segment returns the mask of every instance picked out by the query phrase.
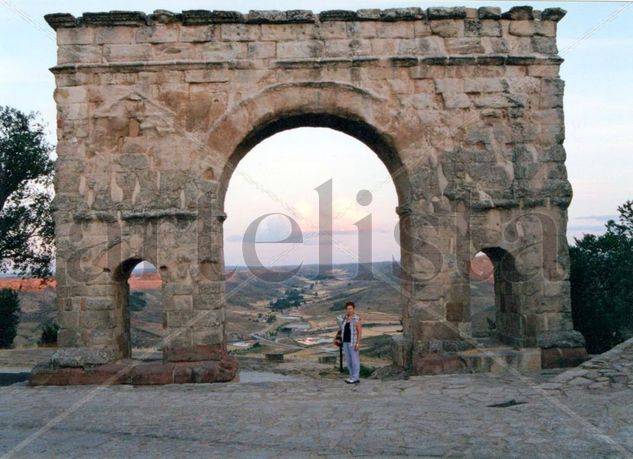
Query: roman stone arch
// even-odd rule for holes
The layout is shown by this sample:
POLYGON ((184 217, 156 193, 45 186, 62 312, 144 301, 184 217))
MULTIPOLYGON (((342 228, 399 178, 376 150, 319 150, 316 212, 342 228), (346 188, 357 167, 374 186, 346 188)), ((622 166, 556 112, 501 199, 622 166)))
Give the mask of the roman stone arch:
MULTIPOLYGON (((569 297, 568 250, 566 238, 567 209, 572 195, 565 168, 563 94, 555 27, 566 12, 556 7, 538 11, 524 5, 502 12, 497 8, 401 8, 348 11, 216 11, 84 13, 81 17, 58 13, 45 16, 58 35, 58 61, 55 67, 58 137, 55 187, 59 339, 64 352, 80 356, 85 364, 114 362, 126 355, 119 344, 121 331, 112 317, 118 306, 117 287, 125 260, 147 259, 161 269, 164 308, 169 331, 164 347, 165 382, 227 380, 235 375, 236 363, 226 352, 222 232, 224 194, 234 166, 256 143, 277 132, 299 126, 325 126, 350 134, 368 145, 386 165, 397 188, 401 241, 403 334, 393 340, 394 362, 418 374, 469 370, 461 353, 475 346, 470 338, 468 265, 479 249, 491 254, 500 276, 509 277, 499 285, 500 339, 515 346, 539 351, 544 366, 571 363, 584 355, 583 339, 572 327, 569 297)), ((56 368, 47 368, 46 381, 54 381, 56 368)), ((138 376, 134 381, 151 381, 154 376, 138 376)))

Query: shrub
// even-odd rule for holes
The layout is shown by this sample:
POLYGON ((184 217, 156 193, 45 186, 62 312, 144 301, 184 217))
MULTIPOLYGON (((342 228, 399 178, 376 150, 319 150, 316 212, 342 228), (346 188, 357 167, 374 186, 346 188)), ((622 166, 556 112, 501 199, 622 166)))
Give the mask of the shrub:
POLYGON ((20 303, 17 291, 10 289, 0 289, 0 348, 8 348, 12 347, 14 339, 17 333, 17 328, 19 321, 20 303))
POLYGON ((60 327, 55 320, 50 319, 42 324, 42 331, 41 336, 39 342, 40 345, 49 345, 57 343, 57 335, 60 327))

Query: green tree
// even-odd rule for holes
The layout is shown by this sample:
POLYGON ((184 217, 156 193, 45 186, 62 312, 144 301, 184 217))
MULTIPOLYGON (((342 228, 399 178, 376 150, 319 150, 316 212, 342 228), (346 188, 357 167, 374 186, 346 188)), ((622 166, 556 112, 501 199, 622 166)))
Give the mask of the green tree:
POLYGON ((53 254, 54 225, 51 212, 53 163, 50 158, 53 147, 46 142, 44 127, 35 113, 25 114, 15 108, 0 106, 0 271, 14 270, 20 273, 40 277, 50 277, 53 254))
POLYGON ((570 248, 571 266, 570 276, 571 288, 572 314, 574 327, 585 336, 587 349, 591 353, 600 353, 633 336, 633 201, 628 201, 619 208, 619 222, 610 219, 606 225, 606 232, 601 235, 585 234, 582 239, 575 239, 575 246, 570 248))
POLYGON ((19 321, 20 303, 18 294, 15 290, 9 289, 0 289, 0 348, 8 348, 12 347, 14 339, 17 333, 17 328, 19 321))

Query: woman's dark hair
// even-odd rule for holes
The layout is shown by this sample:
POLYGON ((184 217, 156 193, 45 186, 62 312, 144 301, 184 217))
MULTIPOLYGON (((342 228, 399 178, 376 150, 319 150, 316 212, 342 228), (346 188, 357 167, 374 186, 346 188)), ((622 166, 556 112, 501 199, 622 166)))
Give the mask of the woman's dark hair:
POLYGON ((349 301, 345 303, 345 307, 346 307, 350 305, 355 309, 355 303, 351 301, 349 301))

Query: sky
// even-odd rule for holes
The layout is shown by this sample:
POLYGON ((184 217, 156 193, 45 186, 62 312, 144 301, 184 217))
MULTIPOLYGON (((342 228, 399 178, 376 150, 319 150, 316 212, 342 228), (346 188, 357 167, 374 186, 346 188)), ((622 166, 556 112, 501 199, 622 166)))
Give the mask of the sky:
MULTIPOLYGON (((530 4, 535 8, 562 7, 568 12, 558 25, 557 41, 560 55, 565 59, 560 74, 565 83, 564 101, 566 165, 574 196, 568 211, 568 241, 585 233, 602 233, 607 219, 617 218, 617 206, 633 196, 633 91, 633 2, 550 2, 444 1, 422 2, 383 0, 336 0, 178 1, 30 1, 0 0, 0 105, 9 105, 25 111, 39 111, 49 127, 51 143, 55 143, 55 105, 53 100, 54 80, 48 69, 55 65, 56 53, 55 35, 43 19, 44 13, 67 12, 78 15, 86 11, 131 10, 149 12, 159 8, 177 11, 189 9, 222 9, 246 12, 251 9, 309 9, 315 12, 331 9, 450 6, 498 6, 504 11, 513 6, 530 4)), ((371 214, 372 261, 399 259, 400 251, 394 232, 397 219, 394 209, 397 204, 395 189, 384 166, 372 151, 355 139, 330 129, 301 128, 280 133, 260 143, 241 161, 230 183, 225 206, 228 217, 225 223, 225 264, 243 264, 241 241, 248 225, 265 213, 283 213, 296 221, 303 237, 303 244, 258 244, 258 253, 263 264, 318 263, 315 233, 318 228, 319 195, 315 189, 333 185, 334 262, 351 262, 357 259, 358 233, 357 222, 371 214), (356 201, 360 190, 371 191, 371 203, 363 206, 356 201)), ((290 228, 288 217, 272 215, 261 222, 256 240, 283 238, 290 228)))

